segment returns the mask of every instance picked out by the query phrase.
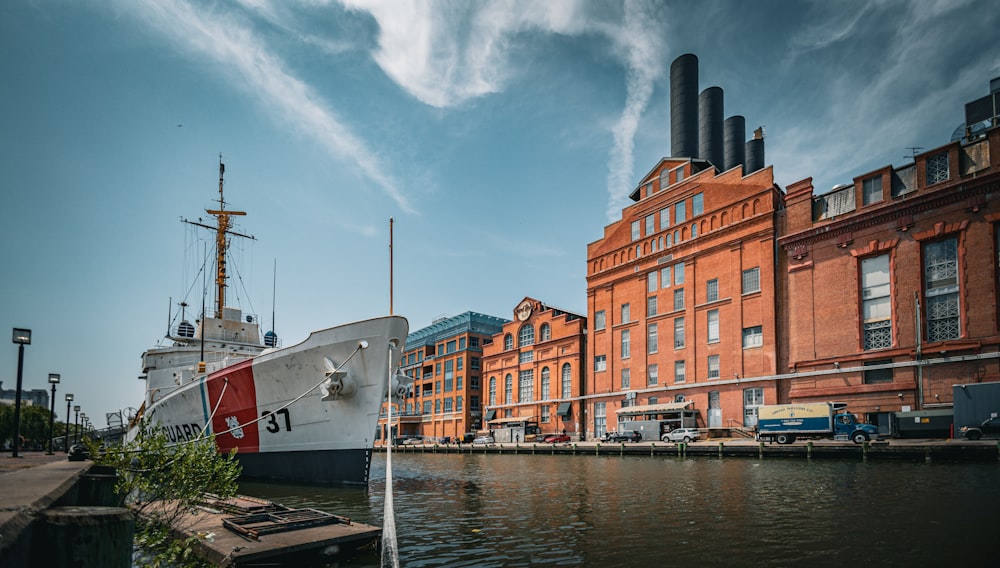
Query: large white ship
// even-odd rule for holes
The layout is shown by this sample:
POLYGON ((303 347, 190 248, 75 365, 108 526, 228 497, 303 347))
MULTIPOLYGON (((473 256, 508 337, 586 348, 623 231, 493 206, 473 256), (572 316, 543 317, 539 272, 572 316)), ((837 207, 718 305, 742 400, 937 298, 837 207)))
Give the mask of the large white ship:
POLYGON ((241 309, 226 307, 226 253, 231 236, 246 236, 232 231, 231 217, 246 213, 227 210, 223 194, 224 165, 220 162, 218 209, 206 211, 216 219, 216 227, 189 222, 216 231, 216 296, 214 313, 206 313, 193 324, 183 319, 168 329, 166 345, 150 349, 142 355, 146 392, 141 415, 163 430, 172 443, 182 443, 207 433, 214 433, 220 453, 236 448, 244 478, 320 484, 367 484, 379 411, 389 391, 395 400, 406 394, 407 378, 396 373, 409 327, 405 317, 389 316, 356 322, 316 331, 299 344, 283 348, 270 330, 262 340, 257 318, 243 315, 241 309))

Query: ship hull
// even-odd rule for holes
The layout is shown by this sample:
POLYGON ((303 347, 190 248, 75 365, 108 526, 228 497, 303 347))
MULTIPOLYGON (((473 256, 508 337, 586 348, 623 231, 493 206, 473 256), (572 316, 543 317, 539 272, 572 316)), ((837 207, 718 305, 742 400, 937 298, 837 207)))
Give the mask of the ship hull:
MULTIPOLYGON (((234 451, 243 469, 243 478, 319 484, 367 484, 378 416, 390 382, 390 369, 397 369, 408 329, 405 318, 390 316, 340 326, 315 332, 299 345, 268 351, 204 375, 197 375, 158 398, 148 397, 147 417, 174 443, 185 443, 198 437, 204 432, 214 433, 220 453, 234 451)), ((154 369, 162 376, 185 376, 182 369, 154 369)))

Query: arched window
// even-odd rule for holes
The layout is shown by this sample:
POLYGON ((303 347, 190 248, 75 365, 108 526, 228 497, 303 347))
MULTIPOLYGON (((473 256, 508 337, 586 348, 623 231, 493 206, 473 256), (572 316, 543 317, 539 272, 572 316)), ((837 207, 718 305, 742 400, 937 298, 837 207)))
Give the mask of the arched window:
POLYGON ((508 373, 505 378, 505 404, 513 404, 513 388, 512 375, 508 373))
POLYGON ((570 398, 572 395, 572 390, 571 367, 569 363, 565 363, 562 368, 562 399, 570 398))
POLYGON ((525 324, 520 328, 519 333, 518 346, 520 347, 529 346, 534 344, 535 338, 534 329, 531 324, 525 324))
POLYGON ((640 258, 641 256, 641 245, 636 245, 635 254, 636 258, 640 258))
POLYGON ((496 393, 497 385, 497 381, 495 376, 489 378, 489 401, 488 405, 491 407, 496 406, 496 399, 497 391, 496 393))
POLYGON ((547 341, 551 339, 551 329, 549 323, 543 323, 540 327, 540 341, 547 341))
POLYGON ((542 368, 541 373, 541 385, 540 400, 550 400, 550 372, 548 366, 542 368))
POLYGON ((508 333, 508 334, 505 335, 504 340, 504 350, 509 350, 513 348, 513 340, 512 335, 508 333))

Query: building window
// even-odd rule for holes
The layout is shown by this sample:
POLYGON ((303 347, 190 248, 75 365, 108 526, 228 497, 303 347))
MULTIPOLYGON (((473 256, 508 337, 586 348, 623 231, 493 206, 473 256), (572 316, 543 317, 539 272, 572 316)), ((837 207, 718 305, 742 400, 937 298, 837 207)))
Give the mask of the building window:
POLYGON ((742 293, 746 294, 760 291, 760 282, 759 267, 749 269, 742 271, 742 293))
POLYGON ((513 348, 513 340, 512 335, 508 333, 508 334, 505 335, 504 340, 504 348, 505 350, 509 350, 513 348))
POLYGON ((947 151, 926 158, 926 185, 930 185, 944 181, 949 180, 949 164, 947 151))
POLYGON ((750 388, 744 390, 744 427, 753 427, 757 425, 758 407, 765 405, 763 388, 756 387, 750 388))
POLYGON ((654 386, 658 384, 658 364, 650 364, 647 369, 647 386, 654 386))
POLYGON ((478 337, 473 336, 469 338, 469 348, 472 349, 478 349, 480 346, 480 341, 478 337))
POLYGON ((426 399, 423 403, 423 414, 428 415, 432 414, 432 401, 426 399))
POLYGON ((927 300, 925 309, 926 313, 928 341, 932 342, 960 338, 960 314, 957 251, 957 240, 955 237, 930 243, 924 245, 924 271, 927 300))
POLYGON ((684 172, 683 166, 679 167, 674 170, 676 172, 675 177, 675 182, 678 182, 683 181, 685 174, 685 170, 684 172))
POLYGON ((526 324, 520 328, 518 338, 518 346, 523 347, 533 345, 535 340, 534 328, 531 324, 526 324))
POLYGON ((652 235, 655 231, 655 215, 649 215, 645 217, 645 232, 646 236, 652 235))
POLYGON ((456 342, 455 340, 447 341, 446 354, 450 354, 455 352, 456 350, 456 342))
POLYGON ((675 216, 674 214, 675 223, 678 224, 682 223, 687 220, 686 213, 686 204, 683 200, 675 205, 675 216))
POLYGON ((480 377, 476 375, 471 375, 469 382, 469 388, 478 390, 480 387, 480 377))
POLYGON ((890 271, 889 254, 868 258, 861 260, 861 286, 864 344, 864 350, 882 349, 892 347, 890 271))
POLYGON ((456 370, 463 370, 464 357, 458 357, 456 360, 456 370))
POLYGON ((676 360, 674 366, 674 383, 684 383, 686 380, 686 365, 684 360, 676 360))
POLYGON ((453 412, 453 399, 450 397, 444 399, 444 412, 447 413, 453 412))
POLYGON ((744 349, 756 347, 761 347, 763 343, 762 326, 753 326, 755 327, 744 328, 742 334, 743 339, 742 343, 744 349))
POLYGON ((691 227, 691 237, 695 239, 698 235, 698 224, 696 223, 692 223, 690 229, 691 227))
POLYGON ((657 296, 651 296, 647 298, 647 317, 652 317, 657 315, 657 296))
POLYGON ((541 405, 541 423, 550 423, 550 407, 547 405, 541 405))
POLYGON ((631 240, 635 241, 641 238, 641 232, 640 234, 641 226, 640 221, 636 220, 631 223, 631 240))
POLYGON ((551 339, 551 326, 547 323, 543 323, 540 327, 540 341, 547 341, 551 339))
POLYGON ((708 379, 714 379, 719 378, 720 374, 720 355, 709 355, 708 358, 708 379))
POLYGON ((562 374, 561 380, 562 392, 562 399, 569 399, 572 395, 572 375, 570 363, 564 363, 562 367, 562 374))
POLYGON ((457 396, 455 400, 455 410, 459 412, 463 411, 463 397, 461 396, 457 396))
POLYGON ((635 257, 639 259, 642 255, 642 249, 641 245, 636 245, 635 252, 635 257))
POLYGON ((490 377, 489 382, 489 400, 488 404, 492 407, 497 405, 497 382, 496 377, 490 377))
POLYGON ((863 195, 863 205, 870 205, 870 204, 882 201, 883 196, 882 191, 882 175, 878 175, 864 179, 862 183, 863 195))
POLYGON ((669 208, 665 208, 660 210, 660 230, 668 229, 670 225, 669 212, 669 208))
POLYGON ((606 355, 600 355, 595 357, 594 362, 594 368, 595 372, 600 372, 606 370, 606 355))
POLYGON ((680 285, 684 284, 685 271, 683 263, 679 263, 673 266, 674 272, 674 285, 680 285))
MULTIPOLYGON (((660 272, 661 274, 660 279, 662 288, 666 288, 670 287, 671 283, 671 268, 672 267, 669 266, 661 268, 660 272)), ((669 241, 668 244, 669 247, 669 241)))
POLYGON ((456 390, 461 391, 463 388, 463 377, 462 375, 458 375, 455 380, 456 390))
POLYGON ((438 394, 442 392, 441 387, 441 381, 434 381, 434 394, 438 394))
POLYGON ((470 411, 480 411, 480 400, 478 396, 470 396, 470 411))
POLYGON ((441 399, 438 399, 434 401, 434 409, 435 407, 434 413, 436 414, 440 414, 441 412, 441 403, 442 403, 441 399))
POLYGON ((630 389, 630 368, 621 368, 621 389, 630 389))
MULTIPOLYGON (((886 368, 878 369, 865 370, 863 380, 864 384, 870 384, 889 383, 893 382, 893 370, 891 366, 886 368)), ((863 363, 865 367, 876 366, 891 364, 892 360, 881 360, 879 361, 871 361, 863 363)))
POLYGON ((658 284, 657 279, 658 274, 655 270, 647 275, 647 292, 651 293, 655 292, 658 288, 658 284))
POLYGON ((685 323, 683 317, 679 317, 674 320, 674 348, 677 349, 684 348, 685 344, 685 323))
POLYGON ((444 387, 444 392, 450 392, 453 390, 454 370, 454 364, 453 360, 445 360, 444 387))
POLYGON ((658 323, 653 323, 647 325, 647 338, 648 354, 654 354, 658 352, 658 323))
POLYGON ((707 339, 708 343, 716 343, 720 341, 719 309, 714 309, 707 312, 707 328, 708 334, 707 339))
POLYGON ((680 310, 684 309, 684 288, 675 289, 673 293, 673 310, 680 310))
POLYGON ((534 394, 533 380, 534 372, 533 368, 528 370, 523 370, 519 372, 519 397, 518 401, 522 403, 534 401, 533 392, 534 394))
POLYGON ((706 302, 713 302, 718 301, 719 297, 718 292, 718 279, 711 279, 706 282, 706 302))
POLYGON ((548 366, 542 368, 541 373, 541 400, 550 400, 550 372, 548 366))
POLYGON ((703 193, 698 193, 692 197, 692 217, 695 217, 703 213, 703 193))
POLYGON ((470 357, 470 370, 480 370, 480 358, 478 357, 470 357))
POLYGON ((630 330, 622 330, 621 335, 621 358, 626 359, 630 357, 630 330))
POLYGON ((600 310, 595 312, 594 319, 594 327, 595 331, 603 330, 606 326, 606 314, 604 310, 600 310))
POLYGON ((594 435, 597 437, 603 437, 606 432, 606 403, 602 402, 597 402, 594 406, 594 435))
POLYGON ((532 349, 528 351, 523 351, 519 352, 519 363, 526 363, 531 362, 535 359, 533 357, 534 353, 532 349))
POLYGON ((627 303, 621 305, 620 311, 621 315, 620 323, 628 323, 630 320, 630 305, 627 303))
POLYGON ((513 379, 511 374, 507 374, 505 378, 505 386, 504 384, 505 392, 505 404, 509 405, 513 403, 513 379))

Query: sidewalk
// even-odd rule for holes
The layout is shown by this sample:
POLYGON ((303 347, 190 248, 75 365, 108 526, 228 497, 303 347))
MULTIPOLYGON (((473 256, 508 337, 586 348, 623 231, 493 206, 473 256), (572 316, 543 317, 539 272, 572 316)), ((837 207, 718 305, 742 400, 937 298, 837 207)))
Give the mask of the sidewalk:
POLYGON ((48 455, 43 451, 19 451, 19 458, 10 457, 12 452, 7 451, 0 454, 0 475, 4 475, 9 473, 43 465, 54 462, 68 460, 67 454, 60 452, 56 452, 52 455, 48 455))

